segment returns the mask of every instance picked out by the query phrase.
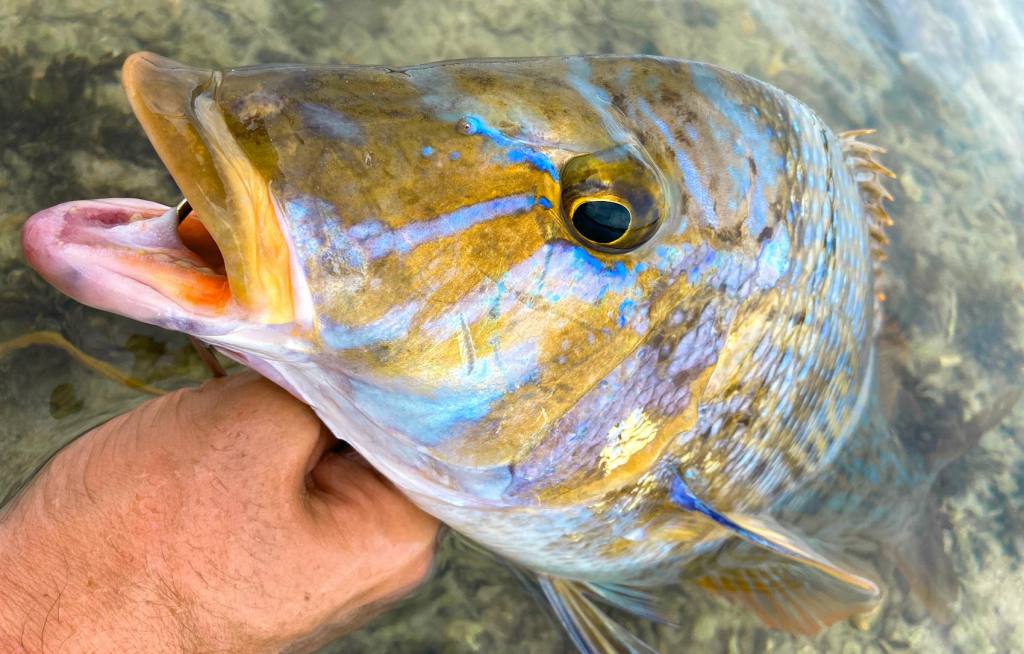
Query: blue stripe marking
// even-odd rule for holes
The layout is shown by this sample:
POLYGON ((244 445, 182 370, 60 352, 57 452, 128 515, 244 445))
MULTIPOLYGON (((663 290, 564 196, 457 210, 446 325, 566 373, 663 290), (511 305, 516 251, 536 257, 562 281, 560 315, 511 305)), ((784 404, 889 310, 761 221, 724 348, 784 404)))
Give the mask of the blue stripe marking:
POLYGON ((326 267, 340 260, 345 266, 355 269, 364 269, 366 262, 363 254, 353 241, 352 235, 344 232, 341 228, 342 220, 333 204, 313 196, 301 196, 287 200, 284 204, 288 219, 293 228, 292 233, 296 251, 303 260, 314 259, 326 267))
POLYGON ((413 303, 393 309, 377 320, 367 324, 353 327, 341 324, 326 318, 321 319, 321 335, 325 343, 334 350, 361 348, 377 344, 403 339, 407 336, 413 319, 421 308, 419 303, 413 303))
POLYGON ((549 157, 529 147, 523 142, 508 136, 496 129, 487 125, 479 116, 468 115, 463 117, 466 128, 466 135, 479 135, 487 138, 500 148, 507 150, 506 157, 510 163, 527 163, 539 170, 548 174, 554 181, 558 181, 559 177, 558 171, 549 157))
POLYGON ((352 402, 378 424, 403 432, 422 445, 433 446, 458 436, 466 428, 486 417, 501 398, 536 379, 538 372, 537 350, 532 344, 525 344, 511 350, 502 358, 495 352, 492 356, 479 360, 472 373, 449 386, 441 382, 434 388, 426 391, 405 385, 377 385, 358 378, 351 379, 352 402))
POLYGON ((653 122, 666 140, 673 152, 678 166, 683 176, 685 184, 690 195, 701 208, 707 223, 712 227, 718 227, 718 218, 712 201, 700 178, 700 174, 691 159, 680 146, 665 121, 655 114, 644 98, 638 98, 638 105, 642 113, 653 122))
POLYGON ((392 253, 406 253, 426 242, 438 240, 455 235, 477 225, 494 219, 527 211, 536 204, 536 198, 531 194, 518 194, 494 199, 467 206, 425 221, 410 223, 394 230, 389 230, 379 222, 369 221, 355 225, 349 231, 349 235, 359 240, 371 259, 377 259, 392 253))
POLYGON ((436 445, 450 437, 458 436, 457 426, 473 423, 483 418, 490 412, 492 404, 504 393, 500 390, 479 392, 475 391, 440 391, 428 396, 419 395, 409 391, 386 389, 357 380, 352 380, 351 385, 354 404, 380 424, 406 432, 411 438, 424 445, 436 445))

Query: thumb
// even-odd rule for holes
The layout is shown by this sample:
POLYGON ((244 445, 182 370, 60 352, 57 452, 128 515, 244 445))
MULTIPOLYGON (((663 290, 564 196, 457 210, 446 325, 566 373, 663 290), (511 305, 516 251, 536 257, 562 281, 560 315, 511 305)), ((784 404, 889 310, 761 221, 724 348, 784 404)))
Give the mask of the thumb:
POLYGON ((420 509, 355 452, 339 453, 329 451, 311 471, 314 488, 310 491, 315 505, 314 517, 320 529, 336 549, 337 556, 349 564, 357 562, 361 583, 365 584, 368 600, 385 600, 406 593, 424 580, 430 570, 437 542, 440 522, 420 509))

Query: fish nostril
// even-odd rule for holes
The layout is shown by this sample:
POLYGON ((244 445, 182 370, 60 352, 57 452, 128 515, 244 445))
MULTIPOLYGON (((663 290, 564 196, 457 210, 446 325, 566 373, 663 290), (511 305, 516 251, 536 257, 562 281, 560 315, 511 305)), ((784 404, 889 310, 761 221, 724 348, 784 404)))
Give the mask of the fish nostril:
POLYGON ((456 130, 463 135, 472 135, 478 133, 480 130, 480 121, 476 117, 467 115, 461 118, 456 124, 456 130))

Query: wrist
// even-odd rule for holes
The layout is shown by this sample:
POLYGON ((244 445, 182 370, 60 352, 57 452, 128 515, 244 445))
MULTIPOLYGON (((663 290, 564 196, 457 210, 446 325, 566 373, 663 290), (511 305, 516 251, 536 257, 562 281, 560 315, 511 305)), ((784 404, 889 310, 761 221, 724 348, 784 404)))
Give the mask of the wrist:
POLYGON ((182 636, 188 632, 180 621, 180 608, 168 588, 167 596, 161 598, 159 589, 137 577, 136 569, 116 547, 117 527, 109 524, 84 530, 79 515, 60 522, 51 519, 42 500, 41 479, 36 479, 8 509, 0 513, 0 652, 87 651, 179 652, 189 648, 182 636))

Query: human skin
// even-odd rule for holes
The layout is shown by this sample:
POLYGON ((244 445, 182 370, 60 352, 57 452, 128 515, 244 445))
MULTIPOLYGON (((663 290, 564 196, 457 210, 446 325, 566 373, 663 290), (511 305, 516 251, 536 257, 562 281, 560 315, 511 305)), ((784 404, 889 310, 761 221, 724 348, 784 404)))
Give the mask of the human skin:
POLYGON ((358 626, 415 587, 429 572, 439 526, 355 455, 332 451, 336 442, 308 408, 266 380, 245 374, 209 382, 199 390, 184 390, 153 400, 84 435, 58 453, 12 503, 0 510, 0 652, 180 652, 251 652, 308 651, 358 626))

